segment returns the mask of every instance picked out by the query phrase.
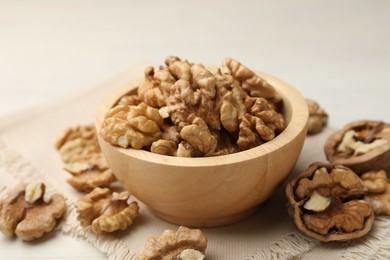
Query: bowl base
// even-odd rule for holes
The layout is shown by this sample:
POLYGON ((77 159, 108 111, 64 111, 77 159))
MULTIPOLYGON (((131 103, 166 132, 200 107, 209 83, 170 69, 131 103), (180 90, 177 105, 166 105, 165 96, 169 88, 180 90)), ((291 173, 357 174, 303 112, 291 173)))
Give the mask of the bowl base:
POLYGON ((179 225, 196 228, 211 227, 216 227, 223 226, 235 223, 243 220, 251 216, 257 211, 258 207, 256 207, 232 215, 219 217, 215 218, 184 218, 172 216, 156 211, 152 210, 153 214, 160 218, 160 219, 164 220, 173 224, 179 225))

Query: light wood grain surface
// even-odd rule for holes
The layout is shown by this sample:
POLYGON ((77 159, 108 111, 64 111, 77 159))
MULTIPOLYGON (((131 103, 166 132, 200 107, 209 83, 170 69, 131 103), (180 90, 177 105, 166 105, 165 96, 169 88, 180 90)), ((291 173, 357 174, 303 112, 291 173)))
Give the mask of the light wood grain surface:
MULTIPOLYGON (((85 1, 50 1, 46 0, 28 1, 12 1, 2 0, 0 4, 0 116, 66 95, 108 77, 141 60, 149 61, 153 65, 161 64, 166 56, 172 54, 207 64, 218 64, 227 56, 234 57, 249 67, 275 75, 299 89, 304 96, 317 100, 330 113, 330 126, 338 128, 355 119, 376 119, 390 121, 390 0, 352 0, 338 1, 334 0, 260 1, 178 1, 85 1)), ((8 239, 0 234, 0 259, 40 259, 44 258, 79 259, 105 259, 104 255, 83 241, 76 241, 59 233, 45 243, 36 245, 8 239)))

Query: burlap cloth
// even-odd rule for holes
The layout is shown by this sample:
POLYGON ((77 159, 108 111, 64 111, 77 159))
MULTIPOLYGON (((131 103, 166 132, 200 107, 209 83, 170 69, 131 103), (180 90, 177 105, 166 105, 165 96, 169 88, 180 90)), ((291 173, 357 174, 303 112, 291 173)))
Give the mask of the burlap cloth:
MULTIPOLYGON (((64 234, 88 241, 113 259, 135 259, 137 254, 143 249, 147 238, 153 235, 159 235, 166 229, 176 230, 177 226, 164 222, 156 217, 140 202, 140 216, 128 230, 114 235, 95 236, 89 229, 82 229, 77 222, 73 201, 82 195, 65 182, 70 175, 63 170, 63 164, 53 145, 55 138, 67 127, 93 122, 97 107, 108 93, 141 76, 145 65, 140 63, 116 77, 57 101, 4 117, 0 121, 0 196, 4 196, 8 189, 20 181, 41 180, 47 183, 49 193, 55 191, 60 192, 66 196, 68 205, 68 214, 63 224, 59 227, 64 234)), ((368 236, 351 242, 323 244, 306 237, 297 231, 285 208, 286 201, 284 193, 284 185, 281 185, 272 198, 262 205, 256 214, 241 222, 224 227, 203 229, 209 241, 206 254, 208 259, 288 259, 293 258, 314 259, 390 259, 390 217, 377 217, 373 229, 368 236)), ((290 178, 314 161, 325 161, 323 150, 324 141, 332 130, 329 128, 319 135, 307 137, 302 153, 290 178)))

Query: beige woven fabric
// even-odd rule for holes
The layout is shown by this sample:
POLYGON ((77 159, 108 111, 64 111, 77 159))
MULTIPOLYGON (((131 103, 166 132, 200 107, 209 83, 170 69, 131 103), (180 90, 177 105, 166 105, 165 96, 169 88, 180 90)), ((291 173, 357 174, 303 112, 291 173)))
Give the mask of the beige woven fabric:
MULTIPOLYGON (((145 66, 140 64, 114 78, 58 101, 2 118, 0 123, 0 197, 4 195, 6 191, 20 181, 43 180, 48 184, 48 192, 58 191, 66 196, 69 208, 67 217, 61 228, 64 234, 87 240, 98 249, 104 252, 112 259, 135 259, 137 254, 142 250, 148 237, 161 234, 164 229, 177 229, 177 226, 165 222, 157 218, 140 202, 140 216, 129 230, 111 235, 97 237, 88 229, 81 228, 77 222, 73 202, 81 194, 73 190, 65 181, 70 175, 62 169, 63 164, 53 145, 55 138, 67 127, 93 122, 96 109, 107 94, 129 82, 140 77, 145 66)), ((369 235, 352 242, 323 244, 306 237, 297 231, 285 208, 286 201, 284 193, 284 185, 281 185, 273 197, 261 206, 256 214, 241 222, 226 227, 203 229, 209 241, 206 254, 208 259, 290 259, 294 258, 311 259, 336 259, 343 258, 350 259, 390 259, 390 218, 384 217, 378 217, 374 223, 375 227, 369 235)), ((314 161, 324 161, 323 145, 326 138, 332 130, 328 128, 322 134, 307 138, 301 156, 290 178, 314 161)))

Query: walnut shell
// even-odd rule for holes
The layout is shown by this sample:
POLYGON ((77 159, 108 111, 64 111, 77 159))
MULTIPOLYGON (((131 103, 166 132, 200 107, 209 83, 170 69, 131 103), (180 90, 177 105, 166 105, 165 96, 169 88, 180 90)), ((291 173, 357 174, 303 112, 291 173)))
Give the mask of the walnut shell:
POLYGON ((372 170, 378 170, 390 168, 390 124, 378 121, 356 121, 346 125, 345 127, 335 132, 326 141, 324 150, 327 158, 332 163, 345 165, 354 171, 359 174, 372 170), (351 140, 364 145, 371 145, 372 148, 365 152, 356 152, 357 150, 350 149, 347 151, 340 151, 340 146, 346 138, 348 134, 351 134, 354 133, 351 140), (380 142, 377 141, 377 145, 372 145, 376 140, 383 140, 380 142))
POLYGON ((368 233, 371 229, 374 219, 374 213, 370 204, 364 200, 366 188, 358 176, 348 168, 340 165, 331 165, 317 162, 312 164, 297 177, 290 182, 286 188, 286 194, 288 201, 288 210, 290 215, 294 220, 295 224, 299 230, 308 236, 320 241, 326 242, 333 241, 344 241, 354 239, 362 236, 368 233))

